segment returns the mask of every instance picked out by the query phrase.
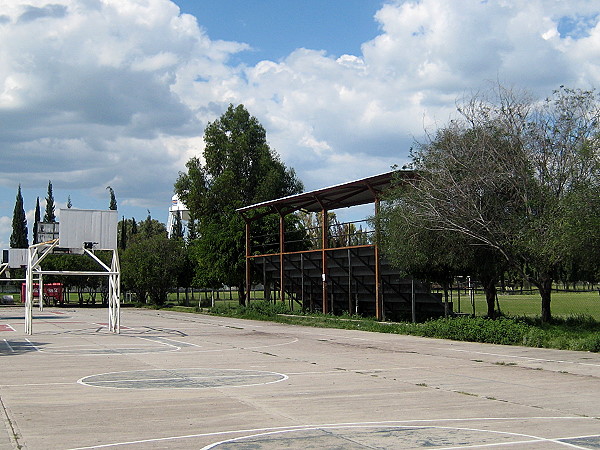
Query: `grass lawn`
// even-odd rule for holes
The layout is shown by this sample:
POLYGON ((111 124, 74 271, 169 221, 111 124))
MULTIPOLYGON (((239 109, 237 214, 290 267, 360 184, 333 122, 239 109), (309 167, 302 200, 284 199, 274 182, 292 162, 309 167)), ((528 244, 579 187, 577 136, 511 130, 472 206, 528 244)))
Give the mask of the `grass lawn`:
MULTIPOLYGON (((551 310, 553 317, 560 317, 577 316, 581 315, 588 316, 600 321, 600 294, 596 291, 593 292, 552 292, 551 310)), ((510 316, 529 316, 531 317, 540 316, 541 312, 541 297, 537 294, 500 294, 498 297, 500 308, 503 314, 510 316)), ((485 297, 481 294, 475 295, 475 311, 478 316, 486 314, 487 308, 485 297)), ((460 312, 472 313, 472 306, 467 296, 461 296, 460 312)), ((457 299, 455 295, 454 300, 454 309, 458 311, 457 299)))
MULTIPOLYGON (((600 321, 600 296, 597 290, 592 292, 552 292, 551 312, 554 317, 588 316, 600 321)), ((538 293, 530 294, 499 294, 498 299, 502 313, 509 316, 521 316, 536 317, 541 315, 541 299, 538 293)), ((215 305, 224 306, 234 306, 238 304, 237 295, 235 291, 231 293, 231 301, 229 291, 219 292, 219 299, 215 299, 215 305)), ((458 296, 454 292, 453 299, 455 312, 472 313, 472 306, 467 295, 461 295, 459 311, 458 296)), ((477 316, 485 316, 487 309, 484 294, 475 294, 475 312, 477 316)), ((205 307, 211 306, 205 299, 207 294, 195 292, 193 301, 189 295, 190 306, 197 306, 200 297, 205 307)), ((178 303, 176 293, 171 293, 168 298, 168 302, 183 305, 185 296, 181 292, 178 303)), ((262 291, 253 291, 251 301, 262 300, 262 291)))

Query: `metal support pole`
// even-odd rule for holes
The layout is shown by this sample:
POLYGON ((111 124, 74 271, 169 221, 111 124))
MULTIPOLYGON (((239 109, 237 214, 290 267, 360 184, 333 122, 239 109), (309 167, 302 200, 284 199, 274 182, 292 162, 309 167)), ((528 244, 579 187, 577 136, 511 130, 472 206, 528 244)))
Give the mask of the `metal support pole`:
POLYGON ((109 331, 118 334, 120 333, 120 267, 117 250, 113 250, 113 256, 110 270, 111 270, 109 277, 109 331))
POLYGON ((348 247, 347 253, 348 259, 348 313, 351 314, 353 313, 352 294, 352 266, 351 251, 348 247))
POLYGON ((38 293, 39 311, 43 311, 44 309, 44 297, 43 276, 41 273, 38 278, 38 293))
POLYGON ((380 261, 379 248, 380 235, 379 216, 379 200, 377 197, 375 200, 375 245, 374 249, 375 257, 375 290, 376 312, 376 318, 379 320, 384 320, 384 316, 383 303, 381 294, 380 290, 381 284, 380 261))
POLYGON ((246 300, 248 304, 250 300, 251 281, 250 260, 251 251, 250 230, 250 222, 246 219, 245 226, 245 246, 246 250, 245 273, 246 300))
POLYGON ((25 310, 25 333, 32 336, 32 314, 33 292, 33 272, 32 268, 35 261, 37 252, 37 248, 28 247, 28 262, 26 270, 26 287, 25 310))
POLYGON ((285 223, 284 216, 280 214, 279 221, 279 251, 280 273, 280 299, 283 303, 285 300, 285 272, 284 263, 285 241, 285 223))
POLYGON ((411 302, 412 322, 415 323, 416 321, 416 299, 415 290, 414 279, 415 278, 411 279, 411 302))
POLYGON ((301 295, 302 309, 304 312, 305 308, 305 302, 304 275, 304 255, 302 252, 300 255, 301 279, 301 295))

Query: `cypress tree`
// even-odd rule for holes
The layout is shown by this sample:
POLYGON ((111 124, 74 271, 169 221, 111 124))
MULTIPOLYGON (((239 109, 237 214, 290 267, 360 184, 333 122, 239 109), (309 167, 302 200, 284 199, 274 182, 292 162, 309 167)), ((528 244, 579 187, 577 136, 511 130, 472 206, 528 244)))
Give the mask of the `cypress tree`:
POLYGON ((46 199, 46 205, 44 219, 44 223, 52 223, 56 222, 55 209, 52 184, 50 180, 48 186, 48 191, 46 199))
POLYGON ((39 201, 39 197, 36 198, 36 203, 34 219, 34 225, 33 232, 34 230, 33 239, 33 243, 35 244, 39 243, 38 233, 39 231, 39 224, 41 220, 40 206, 39 201))
POLYGON ((178 239, 178 238, 182 238, 184 237, 184 233, 183 226, 181 219, 180 211, 176 211, 174 221, 172 227, 171 234, 171 238, 178 239))
POLYGON ((10 237, 10 248, 28 248, 29 245, 28 240, 28 236, 27 221, 24 208, 23 199, 21 191, 21 186, 19 185, 13 214, 12 229, 12 233, 10 237))
POLYGON ((121 223, 120 243, 119 247, 124 250, 126 248, 127 242, 127 222, 123 215, 121 223))
POLYGON ((193 215, 191 213, 190 216, 187 227, 188 228, 187 233, 187 239, 188 243, 192 242, 198 238, 197 228, 197 224, 195 219, 193 215))

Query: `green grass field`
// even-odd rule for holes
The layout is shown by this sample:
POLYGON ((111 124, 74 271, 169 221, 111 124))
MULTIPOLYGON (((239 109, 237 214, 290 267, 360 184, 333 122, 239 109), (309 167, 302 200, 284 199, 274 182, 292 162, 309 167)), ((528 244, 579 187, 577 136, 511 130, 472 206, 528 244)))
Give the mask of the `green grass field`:
MULTIPOLYGON (((552 315, 556 317, 564 317, 581 315, 588 316, 600 321, 600 294, 596 291, 593 292, 552 292, 551 309, 552 315)), ((539 316, 541 312, 541 297, 537 294, 517 294, 505 295, 499 294, 498 299, 501 312, 506 315, 511 316, 539 316)), ((485 297, 481 294, 475 295, 475 309, 476 315, 485 315, 487 308, 485 297)), ((472 313, 472 306, 468 297, 461 296, 460 312, 468 313, 472 313)), ((457 296, 454 297, 454 309, 458 312, 457 296)))
MULTIPOLYGON (((600 295, 597 290, 590 292, 552 292, 551 310, 553 317, 588 316, 600 321, 600 295)), ((541 315, 541 298, 536 292, 531 294, 499 294, 498 299, 501 312, 508 316, 521 316, 536 317, 541 315)), ((468 296, 461 295, 459 311, 458 296, 454 292, 453 299, 454 312, 472 313, 473 309, 468 296)), ((219 299, 215 299, 215 305, 238 305, 237 292, 232 292, 230 300, 230 295, 227 291, 219 293, 219 299)), ((487 310, 484 294, 475 294, 475 315, 484 316, 487 310)), ((210 306, 205 303, 205 294, 196 292, 193 301, 190 296, 190 305, 197 305, 199 298, 203 298, 203 305, 210 306)), ((178 303, 176 299, 176 294, 169 294, 169 302, 177 304, 183 304, 184 295, 180 294, 178 303)), ((251 300, 259 300, 263 299, 261 291, 255 291, 251 300)))
MULTIPOLYGON (((597 290, 590 292, 552 292, 551 310, 553 317, 560 317, 564 318, 576 316, 588 316, 600 322, 600 295, 597 290)), ((501 312, 506 316, 519 317, 523 316, 532 317, 539 317, 541 310, 541 300, 538 293, 529 294, 499 294, 498 298, 501 312)), ((455 312, 472 313, 473 309, 468 296, 463 293, 460 298, 460 304, 455 291, 452 299, 455 312)), ((237 292, 221 291, 217 300, 215 293, 215 305, 238 305, 237 292)), ((210 306, 210 294, 196 291, 193 298, 188 296, 190 306, 198 306, 198 301, 202 299, 202 306, 206 307, 210 306)), ((487 309, 484 295, 479 293, 475 295, 475 315, 480 316, 485 316, 487 309)), ((168 302, 177 305, 184 305, 185 294, 180 293, 178 301, 176 292, 168 295, 168 302)), ((251 301, 263 300, 263 291, 253 291, 251 301)), ((69 305, 78 305, 78 297, 76 293, 71 293, 69 297, 69 305)), ((91 305, 89 294, 84 294, 85 305, 91 305)), ((101 297, 98 293, 96 297, 96 305, 101 305, 101 297)), ((14 293, 15 302, 20 302, 20 296, 14 293)), ((298 309, 296 304, 293 309, 298 309)), ((125 296, 122 301, 126 301, 125 296)))

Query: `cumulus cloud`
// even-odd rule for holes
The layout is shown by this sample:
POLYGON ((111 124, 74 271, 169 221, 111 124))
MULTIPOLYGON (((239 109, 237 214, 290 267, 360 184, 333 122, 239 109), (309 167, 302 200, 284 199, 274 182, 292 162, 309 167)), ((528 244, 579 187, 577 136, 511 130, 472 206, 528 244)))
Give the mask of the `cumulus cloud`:
POLYGON ((191 61, 218 71, 220 66, 226 67, 228 56, 244 48, 242 44, 211 42, 192 16, 180 15, 178 7, 167 0, 132 1, 61 0, 49 5, 40 0, 26 3, 13 2, 0 26, 0 38, 3 44, 0 54, 0 135, 5 163, 0 170, 0 178, 4 184, 32 186, 51 178, 58 184, 84 190, 116 180, 120 191, 132 193, 151 184, 170 192, 181 158, 168 149, 173 137, 185 139, 201 134, 203 126, 194 109, 174 92, 178 72, 191 61), (156 184, 156 173, 171 175, 161 186, 156 184))
POLYGON ((244 70, 244 80, 236 96, 264 121, 277 148, 292 165, 301 167, 299 173, 310 180, 310 185, 324 180, 343 181, 351 173, 367 174, 388 169, 390 161, 401 164, 406 160, 409 147, 423 132, 446 122, 454 111, 456 101, 464 95, 485 88, 496 82, 530 90, 535 95, 546 96, 561 84, 585 87, 596 86, 600 80, 598 52, 600 44, 599 5, 592 2, 511 1, 501 2, 421 0, 388 2, 374 15, 382 31, 377 37, 363 44, 361 54, 333 56, 321 51, 298 49, 280 62, 265 61, 244 70))
MULTIPOLYGON (((57 186, 104 197, 107 184, 119 193, 120 206, 150 207, 169 199, 175 177, 190 157, 203 151, 201 135, 206 124, 223 113, 229 103, 242 103, 265 125, 270 142, 288 165, 294 167, 309 189, 386 171, 393 164, 404 164, 415 137, 449 119, 457 99, 496 80, 545 96, 560 85, 590 87, 600 82, 600 4, 584 0, 561 2, 546 0, 477 1, 409 0, 386 1, 374 16, 380 27, 379 35, 364 44, 359 55, 334 55, 308 48, 295 49, 280 61, 263 61, 251 66, 231 64, 232 56, 249 49, 252 44, 212 40, 194 17, 184 14, 170 0, 5 0, 0 18, 0 140, 4 164, 0 168, 0 185, 10 188, 11 197, 16 186, 44 188, 49 178, 57 186)), ((1 233, 13 209, 4 208, 0 220, 1 233)))

